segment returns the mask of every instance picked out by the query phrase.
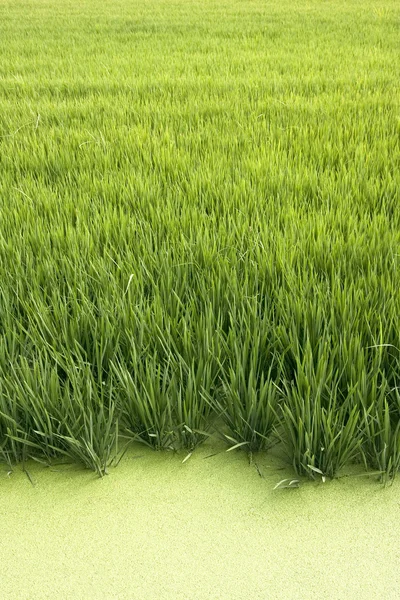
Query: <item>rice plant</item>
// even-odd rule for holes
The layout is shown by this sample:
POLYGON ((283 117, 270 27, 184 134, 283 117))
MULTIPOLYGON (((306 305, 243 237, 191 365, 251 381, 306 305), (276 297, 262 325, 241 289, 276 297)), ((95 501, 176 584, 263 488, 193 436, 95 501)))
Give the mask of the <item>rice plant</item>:
POLYGON ((381 396, 378 404, 369 406, 369 409, 364 409, 362 424, 364 435, 364 440, 362 448, 362 455, 364 459, 366 468, 376 469, 381 472, 381 480, 386 484, 389 480, 393 480, 400 467, 400 421, 397 419, 394 423, 391 417, 387 399, 381 396))
POLYGON ((298 365, 294 381, 284 383, 285 391, 285 398, 281 406, 281 423, 284 434, 284 441, 287 446, 289 457, 297 474, 305 474, 315 479, 315 473, 333 478, 342 467, 357 456, 361 443, 361 439, 358 431, 359 417, 359 409, 353 402, 353 394, 351 389, 344 398, 340 390, 340 376, 335 369, 335 362, 327 349, 322 349, 315 362, 312 354, 311 345, 307 345, 304 358, 298 365))
POLYGON ((258 310, 258 303, 246 300, 243 309, 231 312, 231 320, 234 325, 229 331, 224 343, 225 362, 221 369, 221 388, 210 399, 210 403, 221 417, 226 430, 221 434, 231 447, 242 447, 249 452, 256 452, 267 448, 274 443, 273 434, 279 394, 280 370, 279 362, 274 349, 274 333, 269 305, 263 307, 261 314, 257 314, 258 310))

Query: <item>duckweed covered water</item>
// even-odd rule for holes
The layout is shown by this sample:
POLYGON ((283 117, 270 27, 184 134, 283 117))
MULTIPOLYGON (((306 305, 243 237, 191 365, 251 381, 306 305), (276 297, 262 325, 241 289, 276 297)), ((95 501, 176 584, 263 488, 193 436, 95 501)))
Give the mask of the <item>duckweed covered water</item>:
POLYGON ((171 600, 279 600, 283 598, 307 600, 344 600, 359 598, 396 600, 399 587, 400 481, 385 489, 372 478, 347 477, 323 484, 304 480, 298 490, 273 490, 274 484, 291 474, 276 457, 254 457, 264 477, 260 477, 243 452, 221 453, 209 458, 208 454, 225 449, 206 443, 183 465, 183 457, 169 453, 157 454, 138 445, 123 458, 118 468, 102 479, 87 471, 65 466, 56 473, 30 462, 27 466, 35 487, 20 470, 8 477, 3 470, 0 474, 0 515, 1 529, 0 564, 1 596, 4 600, 87 599, 96 600, 149 598, 171 600))

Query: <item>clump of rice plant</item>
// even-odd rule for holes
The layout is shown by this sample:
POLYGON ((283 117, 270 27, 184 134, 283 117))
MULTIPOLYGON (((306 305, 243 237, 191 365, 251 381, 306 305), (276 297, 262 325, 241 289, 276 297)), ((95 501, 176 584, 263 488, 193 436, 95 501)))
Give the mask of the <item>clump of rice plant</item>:
POLYGON ((280 423, 282 430, 281 436, 287 448, 288 455, 297 474, 303 474, 315 479, 316 474, 333 478, 343 466, 357 456, 361 442, 358 431, 359 415, 359 408, 351 402, 353 395, 350 390, 345 397, 340 390, 340 375, 336 370, 332 354, 327 349, 320 353, 315 365, 311 350, 308 344, 303 360, 298 363, 294 381, 284 381, 285 397, 281 404, 281 418, 280 423))
POLYGON ((224 343, 226 359, 222 369, 220 390, 210 402, 221 417, 227 431, 223 436, 231 447, 241 447, 249 452, 255 452, 267 449, 274 443, 273 434, 276 417, 276 410, 280 394, 279 383, 280 363, 273 348, 273 328, 270 320, 271 315, 267 313, 260 319, 257 313, 258 306, 246 301, 243 312, 237 311, 231 318, 232 325, 224 343))
POLYGON ((1 418, 9 424, 6 431, 6 443, 2 451, 16 459, 20 458, 14 449, 19 446, 25 457, 39 457, 49 464, 56 458, 65 457, 82 464, 102 476, 107 472, 107 467, 112 461, 118 446, 118 417, 114 399, 112 382, 105 383, 96 381, 88 365, 78 362, 70 365, 69 379, 61 385, 56 368, 50 366, 49 361, 40 358, 31 366, 24 360, 18 367, 12 368, 10 376, 4 378, 3 391, 17 408, 14 416, 2 410, 1 418))
POLYGON ((363 432, 363 443, 361 449, 362 455, 366 468, 376 469, 381 472, 381 481, 386 484, 389 480, 393 480, 400 467, 400 422, 397 418, 394 422, 386 397, 381 396, 378 403, 363 410, 361 425, 363 432))
POLYGON ((121 408, 121 422, 127 435, 155 449, 173 449, 174 445, 176 425, 174 421, 173 406, 177 393, 178 383, 170 361, 159 361, 157 355, 147 356, 143 360, 132 347, 130 359, 128 363, 119 360, 112 364, 117 382, 121 408))
MULTIPOLYGON (((380 346, 374 354, 369 371, 365 377, 359 379, 357 390, 358 401, 361 408, 361 422, 360 426, 363 436, 363 442, 361 448, 362 459, 366 468, 375 469, 381 472, 381 479, 384 484, 394 479, 400 467, 400 421, 398 408, 400 405, 398 401, 399 396, 397 387, 391 389, 382 368, 386 352, 380 346)), ((393 367, 397 370, 395 366, 399 361, 395 361, 393 367)))

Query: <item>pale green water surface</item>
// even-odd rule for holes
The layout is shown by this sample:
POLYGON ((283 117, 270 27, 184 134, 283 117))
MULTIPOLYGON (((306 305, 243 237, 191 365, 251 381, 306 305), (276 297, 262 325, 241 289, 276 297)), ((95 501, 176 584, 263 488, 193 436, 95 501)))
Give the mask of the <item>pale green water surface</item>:
POLYGON ((20 469, 8 476, 5 466, 0 470, 0 514, 1 524, 0 575, 2 600, 83 599, 219 600, 292 599, 395 599, 400 597, 399 559, 400 555, 400 481, 385 489, 371 477, 345 477, 328 483, 304 482, 298 490, 272 490, 279 480, 292 475, 290 470, 281 470, 282 463, 270 455, 256 459, 264 477, 260 478, 243 451, 224 453, 205 459, 213 449, 205 443, 184 465, 183 456, 135 448, 103 479, 72 466, 63 466, 54 471, 29 463, 28 467, 34 486, 20 469))

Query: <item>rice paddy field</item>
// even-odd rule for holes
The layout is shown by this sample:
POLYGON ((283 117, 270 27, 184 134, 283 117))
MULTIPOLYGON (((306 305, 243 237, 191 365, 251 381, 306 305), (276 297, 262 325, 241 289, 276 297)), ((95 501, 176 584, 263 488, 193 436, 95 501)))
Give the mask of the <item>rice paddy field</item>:
POLYGON ((144 598, 172 600, 398 599, 400 413, 400 4, 393 0, 0 0, 0 597, 14 600, 144 598))
POLYGON ((184 461, 212 434, 226 442, 226 449, 257 453, 278 445, 291 472, 282 486, 298 487, 304 476, 324 482, 350 464, 389 482, 400 468, 400 116, 399 3, 391 0, 249 0, 244 2, 217 0, 81 0, 0 0, 0 454, 7 472, 31 459, 47 465, 72 460, 103 476, 133 442, 178 452, 184 461))

